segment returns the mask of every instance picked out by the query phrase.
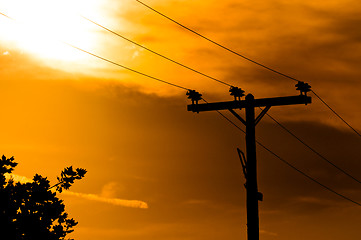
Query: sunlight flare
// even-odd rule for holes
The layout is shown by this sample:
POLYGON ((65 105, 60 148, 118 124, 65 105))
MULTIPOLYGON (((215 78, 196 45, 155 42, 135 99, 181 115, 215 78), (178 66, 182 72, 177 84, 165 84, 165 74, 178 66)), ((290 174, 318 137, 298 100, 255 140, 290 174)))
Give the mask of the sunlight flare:
POLYGON ((38 0, 31 1, 23 0, 8 0, 0 3, 0 10, 5 14, 14 20, 7 19, 3 16, 1 20, 3 29, 0 33, 2 39, 26 52, 43 59, 61 61, 69 63, 77 61, 90 59, 90 57, 68 46, 64 42, 89 50, 93 50, 97 44, 97 35, 94 27, 83 19, 80 14, 86 14, 99 17, 101 16, 101 7, 104 1, 96 0, 79 0, 75 1, 65 0, 60 1, 38 0))

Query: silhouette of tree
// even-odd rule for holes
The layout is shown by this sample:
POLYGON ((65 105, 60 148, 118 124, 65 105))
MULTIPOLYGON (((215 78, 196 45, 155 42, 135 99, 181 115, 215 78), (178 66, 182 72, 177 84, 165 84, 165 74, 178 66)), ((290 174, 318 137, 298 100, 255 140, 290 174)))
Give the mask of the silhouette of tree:
POLYGON ((16 182, 11 178, 7 179, 5 174, 11 174, 18 163, 14 162, 14 157, 7 158, 3 155, 0 162, 0 238, 8 240, 64 240, 67 234, 73 232, 73 228, 78 224, 73 218, 69 218, 65 210, 65 206, 62 200, 56 196, 57 192, 61 192, 70 188, 74 181, 84 177, 86 170, 81 168, 74 169, 71 167, 66 168, 61 172, 61 176, 57 178, 58 182, 51 187, 47 178, 37 174, 33 177, 33 181, 25 183, 16 182))

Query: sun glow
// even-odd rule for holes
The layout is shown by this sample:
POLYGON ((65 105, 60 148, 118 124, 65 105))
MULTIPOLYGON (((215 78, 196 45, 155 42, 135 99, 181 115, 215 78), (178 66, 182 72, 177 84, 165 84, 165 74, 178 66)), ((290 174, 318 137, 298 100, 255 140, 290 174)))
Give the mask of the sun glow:
POLYGON ((80 15, 96 17, 101 20, 103 1, 97 0, 5 0, 0 3, 0 11, 13 19, 11 20, 1 16, 1 28, 0 35, 1 39, 24 51, 44 59, 63 64, 89 60, 90 56, 80 52, 77 50, 68 46, 64 42, 77 46, 88 51, 92 51, 96 47, 98 36, 96 26, 92 25, 81 17, 80 15))

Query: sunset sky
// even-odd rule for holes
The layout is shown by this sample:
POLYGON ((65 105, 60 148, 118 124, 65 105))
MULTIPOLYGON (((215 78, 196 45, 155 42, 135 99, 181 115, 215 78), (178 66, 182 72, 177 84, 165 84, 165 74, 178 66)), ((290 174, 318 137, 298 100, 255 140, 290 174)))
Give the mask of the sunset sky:
MULTIPOLYGON (((14 173, 20 177, 31 178, 37 172, 54 182, 63 168, 71 165, 87 169, 86 177, 60 196, 65 200, 66 210, 79 223, 70 237, 80 240, 190 240, 247 239, 244 178, 236 147, 245 150, 245 135, 216 112, 188 113, 186 90, 151 79, 105 61, 79 50, 75 47, 148 75, 185 88, 198 90, 208 102, 231 101, 229 87, 181 67, 127 41, 85 19, 89 19, 150 49, 217 79, 241 88, 258 98, 299 95, 294 81, 274 73, 222 49, 177 25, 133 0, 0 0, 0 17, 0 151, 7 157, 13 156, 19 164, 14 173)), ((283 73, 304 81, 356 130, 361 133, 361 2, 356 0, 314 0, 224 1, 144 0, 146 4, 215 41, 243 55, 283 73)), ((358 239, 361 234, 361 207, 330 192, 306 178, 257 145, 259 191, 265 196, 260 205, 260 240, 323 240, 358 239)), ((276 119, 329 160, 355 177, 361 180, 361 139, 311 93, 313 104, 275 107, 268 112, 276 119)), ((361 185, 324 161, 265 116, 256 129, 257 140, 299 169, 333 190, 357 202, 361 202, 361 185)), ((241 123, 228 113, 223 113, 244 129, 241 123)))

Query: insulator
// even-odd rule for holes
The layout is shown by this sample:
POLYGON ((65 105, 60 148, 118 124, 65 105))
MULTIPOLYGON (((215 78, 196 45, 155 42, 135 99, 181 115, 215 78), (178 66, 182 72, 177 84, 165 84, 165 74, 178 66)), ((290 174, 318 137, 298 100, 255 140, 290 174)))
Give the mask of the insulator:
POLYGON ((185 94, 189 97, 187 98, 192 100, 192 103, 196 102, 197 104, 198 102, 198 101, 202 99, 202 94, 201 94, 198 92, 194 90, 187 90, 189 91, 185 94))
POLYGON ((239 101, 241 97, 245 96, 245 91, 240 88, 232 86, 231 85, 229 92, 231 93, 229 94, 235 97, 235 101, 236 100, 238 99, 239 101))
POLYGON ((307 95, 307 92, 311 91, 311 86, 307 83, 301 81, 297 81, 299 82, 295 85, 297 91, 298 90, 299 90, 301 95, 307 95))

